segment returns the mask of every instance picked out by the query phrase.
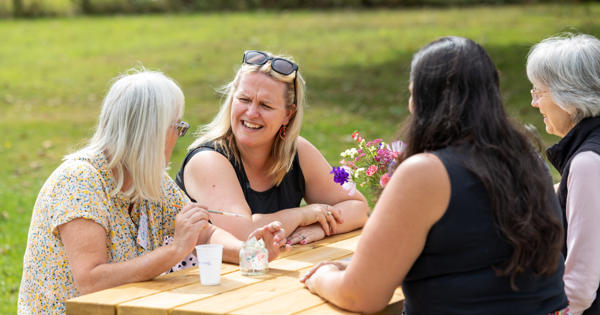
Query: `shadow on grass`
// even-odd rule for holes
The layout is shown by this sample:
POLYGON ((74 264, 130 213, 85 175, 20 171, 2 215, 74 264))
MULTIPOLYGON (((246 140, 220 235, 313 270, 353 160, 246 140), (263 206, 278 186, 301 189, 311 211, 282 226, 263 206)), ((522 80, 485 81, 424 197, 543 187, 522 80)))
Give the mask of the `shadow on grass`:
MULTIPOLYGON (((340 67, 331 67, 307 76, 308 90, 308 106, 318 109, 361 116, 367 121, 376 121, 380 124, 385 124, 387 128, 398 130, 409 113, 407 107, 409 95, 408 90, 411 56, 417 51, 408 51, 398 50, 393 58, 380 63, 370 62, 363 64, 346 64, 340 67)), ((529 50, 536 42, 528 43, 525 42, 507 45, 483 45, 496 65, 500 76, 500 82, 503 100, 507 113, 522 123, 532 124, 541 131, 542 137, 547 144, 557 141, 555 137, 545 134, 543 121, 540 116, 539 111, 531 106, 531 97, 529 92, 531 85, 527 78, 526 71, 526 61, 529 50)), ((576 30, 566 28, 565 31, 585 33, 600 36, 600 26, 589 23, 576 30)))

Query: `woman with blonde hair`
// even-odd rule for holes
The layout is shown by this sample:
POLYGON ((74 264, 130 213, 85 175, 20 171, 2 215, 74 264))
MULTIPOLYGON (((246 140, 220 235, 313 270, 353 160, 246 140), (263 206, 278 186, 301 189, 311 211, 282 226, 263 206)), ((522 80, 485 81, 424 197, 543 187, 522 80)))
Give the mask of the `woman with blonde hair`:
MULTIPOLYGON (((157 71, 135 70, 131 73, 119 77, 105 97, 96 132, 88 145, 79 151, 65 157, 64 161, 52 174, 41 189, 34 207, 28 238, 18 302, 18 314, 65 314, 65 301, 70 298, 130 282, 147 280, 156 277, 176 264, 193 264, 187 258, 198 243, 219 243, 224 245, 223 260, 237 263, 242 242, 228 233, 208 223, 208 212, 202 207, 189 201, 165 172, 166 167, 177 139, 185 135, 189 125, 181 120, 184 106, 184 94, 174 81, 157 71)), ((280 223, 274 222, 255 231, 252 235, 265 238, 272 260, 286 241, 280 223)))
POLYGON ((330 173, 331 167, 319 151, 307 140, 299 136, 302 121, 305 85, 297 65, 289 58, 258 51, 245 51, 241 65, 234 78, 225 88, 226 97, 217 116, 203 128, 199 136, 191 146, 176 179, 178 184, 192 200, 202 200, 208 208, 223 209, 240 214, 243 218, 211 216, 211 222, 227 230, 241 239, 245 239, 253 229, 273 220, 280 221, 287 233, 292 233, 288 239, 291 244, 313 242, 331 234, 345 232, 361 227, 367 219, 368 206, 364 197, 359 192, 351 196, 332 180, 330 173), (309 205, 300 207, 303 198, 309 205))

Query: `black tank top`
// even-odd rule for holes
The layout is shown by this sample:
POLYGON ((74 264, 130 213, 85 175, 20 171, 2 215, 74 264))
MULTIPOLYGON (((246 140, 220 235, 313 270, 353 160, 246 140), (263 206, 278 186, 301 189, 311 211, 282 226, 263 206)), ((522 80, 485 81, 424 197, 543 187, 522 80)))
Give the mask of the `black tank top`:
MULTIPOLYGON (((527 315, 546 314, 567 307, 567 301, 563 285, 564 260, 561 256, 556 272, 549 276, 535 276, 530 270, 515 279, 519 291, 512 291, 509 277, 496 275, 494 267, 510 260, 513 250, 496 226, 487 192, 479 178, 462 164, 465 156, 456 148, 447 148, 433 152, 444 164, 450 179, 451 193, 449 204, 443 216, 432 227, 428 234, 424 249, 406 276, 402 284, 405 299, 405 307, 408 315, 425 314, 519 314, 527 315)), ((550 174, 532 174, 532 176, 548 176, 548 211, 553 211, 560 218, 560 207, 552 189, 550 174)))
POLYGON ((210 143, 206 143, 188 152, 176 177, 176 182, 191 200, 195 202, 186 191, 183 178, 183 172, 185 167, 191 158, 199 152, 206 151, 214 151, 219 153, 228 158, 235 171, 246 201, 251 209, 253 214, 267 214, 276 212, 283 209, 298 207, 305 193, 305 185, 304 178, 299 161, 298 155, 296 152, 292 166, 279 185, 262 192, 254 191, 251 187, 242 164, 235 161, 234 157, 228 157, 222 150, 210 143))

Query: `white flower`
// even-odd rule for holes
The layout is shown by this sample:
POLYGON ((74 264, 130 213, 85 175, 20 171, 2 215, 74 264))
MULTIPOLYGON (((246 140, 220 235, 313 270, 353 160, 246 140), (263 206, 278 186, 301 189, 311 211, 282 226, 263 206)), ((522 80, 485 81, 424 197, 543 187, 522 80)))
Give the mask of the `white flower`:
POLYGON ((406 149, 406 145, 404 142, 400 141, 395 141, 391 143, 391 150, 396 152, 401 153, 406 149))
POLYGON ((347 158, 345 157, 354 158, 358 153, 358 152, 356 148, 351 148, 346 150, 340 154, 342 157, 347 158))
POLYGON ((353 196, 356 192, 356 184, 352 181, 348 181, 342 185, 342 188, 347 191, 349 196, 353 196))
POLYGON ((365 172, 365 168, 363 167, 361 168, 359 168, 355 170, 354 174, 352 174, 354 178, 358 178, 358 177, 362 171, 363 173, 365 172))

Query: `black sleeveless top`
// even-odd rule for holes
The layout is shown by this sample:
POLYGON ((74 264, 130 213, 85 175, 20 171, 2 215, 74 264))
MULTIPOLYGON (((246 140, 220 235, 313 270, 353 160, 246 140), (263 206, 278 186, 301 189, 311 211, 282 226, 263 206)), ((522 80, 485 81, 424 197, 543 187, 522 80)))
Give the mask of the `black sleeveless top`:
MULTIPOLYGON (((253 214, 267 214, 276 212, 283 209, 298 207, 305 193, 305 185, 304 178, 299 161, 298 154, 296 153, 292 166, 279 185, 262 192, 254 191, 251 187, 242 164, 235 161, 234 157, 228 158, 235 171, 246 201, 251 209, 253 214)), ((215 151, 221 154, 227 158, 225 153, 211 143, 206 143, 188 152, 176 177, 176 182, 183 191, 195 202, 186 191, 183 178, 183 172, 185 167, 191 158, 199 152, 206 151, 215 151)))
MULTIPOLYGON (((551 276, 534 276, 532 272, 527 271, 514 279, 519 291, 512 291, 509 277, 496 275, 494 267, 510 261, 512 249, 495 224, 491 206, 486 189, 480 180, 461 163, 464 157, 457 148, 446 148, 433 152, 443 163, 450 178, 451 194, 448 208, 439 221, 434 224, 428 234, 424 249, 404 279, 402 286, 405 297, 405 309, 408 315, 423 314, 527 314, 546 314, 567 307, 567 302, 562 279, 564 268, 564 259, 557 260, 558 269, 551 276)), ((548 176, 549 211, 553 211, 560 218, 560 207, 552 189, 550 174, 538 174, 542 176, 548 176)))

